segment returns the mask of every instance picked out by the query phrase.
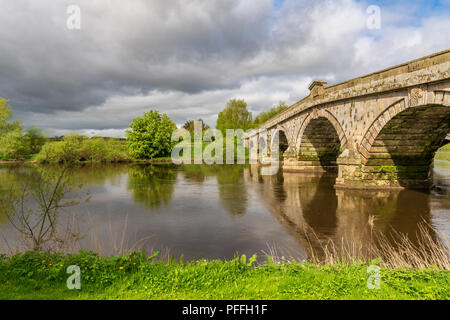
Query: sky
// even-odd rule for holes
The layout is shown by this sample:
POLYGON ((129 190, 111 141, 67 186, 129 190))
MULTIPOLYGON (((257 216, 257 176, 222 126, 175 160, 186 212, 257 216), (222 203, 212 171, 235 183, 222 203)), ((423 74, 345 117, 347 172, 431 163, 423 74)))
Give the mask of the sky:
POLYGON ((308 86, 314 80, 325 80, 330 85, 450 48, 450 0, 435 1, 277 0, 67 0, 0 0, 0 97, 8 99, 16 119, 20 119, 26 127, 36 125, 50 136, 67 134, 74 131, 88 135, 122 137, 132 119, 152 109, 165 113, 180 127, 186 120, 202 118, 213 128, 218 114, 230 99, 245 99, 253 116, 276 105, 281 101, 291 105, 308 94, 308 86), (70 5, 78 6, 79 16, 67 9, 70 5), (379 9, 379 20, 370 7, 376 5, 379 9))

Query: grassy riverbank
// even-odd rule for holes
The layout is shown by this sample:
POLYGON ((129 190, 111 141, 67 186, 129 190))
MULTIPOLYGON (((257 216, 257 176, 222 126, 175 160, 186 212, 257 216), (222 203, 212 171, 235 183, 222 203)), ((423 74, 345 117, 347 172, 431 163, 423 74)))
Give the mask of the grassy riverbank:
POLYGON ((75 255, 65 255, 28 252, 21 255, 0 258, 0 299, 450 299, 450 271, 431 269, 396 269, 380 268, 381 286, 380 290, 367 288, 367 265, 350 265, 318 266, 307 263, 294 263, 276 264, 269 262, 259 265, 249 263, 249 259, 237 259, 229 261, 201 261, 185 263, 183 261, 161 262, 146 258, 141 252, 119 257, 101 257, 85 251, 75 255), (78 265, 81 271, 81 290, 68 290, 65 282, 69 276, 66 272, 68 265, 78 265))

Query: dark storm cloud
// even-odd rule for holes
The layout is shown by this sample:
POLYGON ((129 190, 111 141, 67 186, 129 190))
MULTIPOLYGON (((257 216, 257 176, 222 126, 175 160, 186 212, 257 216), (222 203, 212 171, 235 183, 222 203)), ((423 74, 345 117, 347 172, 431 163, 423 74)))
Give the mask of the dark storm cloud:
POLYGON ((30 1, 18 1, 2 2, 3 9, 0 14, 0 52, 0 90, 20 111, 51 112, 55 110, 81 110, 88 106, 101 104, 110 96, 144 93, 150 90, 174 90, 191 93, 214 88, 236 86, 238 81, 230 72, 229 66, 258 52, 261 38, 266 35, 271 13, 271 2, 263 0, 253 7, 250 2, 226 1, 166 1, 78 1, 82 16, 81 30, 68 30, 65 23, 67 18, 66 9, 71 2, 39 1, 39 5, 30 1))
POLYGON ((257 113, 283 100, 291 104, 307 93, 307 84, 314 79, 324 79, 331 83, 343 80, 443 49, 449 46, 449 35, 437 31, 448 29, 450 19, 443 17, 420 20, 419 26, 396 26, 395 21, 404 20, 398 10, 381 7, 385 23, 380 31, 371 31, 366 28, 366 4, 348 0, 329 1, 217 0, 130 1, 112 0, 97 1, 87 0, 54 1, 50 0, 0 0, 0 96, 10 99, 16 118, 23 119, 26 125, 35 124, 54 134, 75 130, 111 134, 124 130, 131 119, 153 107, 170 115, 179 125, 188 119, 202 117, 213 127, 216 115, 230 98, 245 98, 252 112, 257 113), (81 30, 70 30, 66 28, 67 5, 77 4, 81 10, 81 30))

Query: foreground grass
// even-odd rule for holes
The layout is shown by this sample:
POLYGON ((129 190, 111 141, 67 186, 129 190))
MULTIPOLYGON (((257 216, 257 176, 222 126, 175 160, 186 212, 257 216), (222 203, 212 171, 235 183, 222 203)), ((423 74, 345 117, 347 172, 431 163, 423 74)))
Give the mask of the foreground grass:
POLYGON ((306 263, 289 263, 278 265, 269 262, 255 267, 241 259, 226 261, 200 261, 187 263, 173 261, 168 263, 155 261, 141 253, 118 257, 101 257, 85 251, 75 255, 48 254, 35 252, 28 252, 21 255, 0 258, 0 299, 450 299, 449 271, 430 269, 419 270, 409 269, 381 269, 381 290, 368 289, 367 284, 368 275, 366 265, 338 266, 317 266, 306 263), (66 272, 68 265, 78 265, 81 270, 81 290, 67 290, 66 281, 69 276, 66 272))

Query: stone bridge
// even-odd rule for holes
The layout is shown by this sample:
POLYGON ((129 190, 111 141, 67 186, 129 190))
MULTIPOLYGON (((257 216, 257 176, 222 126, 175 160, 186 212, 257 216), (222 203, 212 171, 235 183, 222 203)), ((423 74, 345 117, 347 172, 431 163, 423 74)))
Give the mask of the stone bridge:
POLYGON ((276 134, 279 138, 283 161, 282 170, 287 171, 337 171, 336 187, 365 188, 394 187, 422 188, 431 186, 431 172, 435 152, 448 141, 447 136, 450 132, 450 49, 432 55, 328 87, 324 81, 313 81, 309 88, 310 94, 281 113, 248 133, 246 137, 254 153, 258 151, 259 141, 265 131, 267 136, 269 154, 276 134))

